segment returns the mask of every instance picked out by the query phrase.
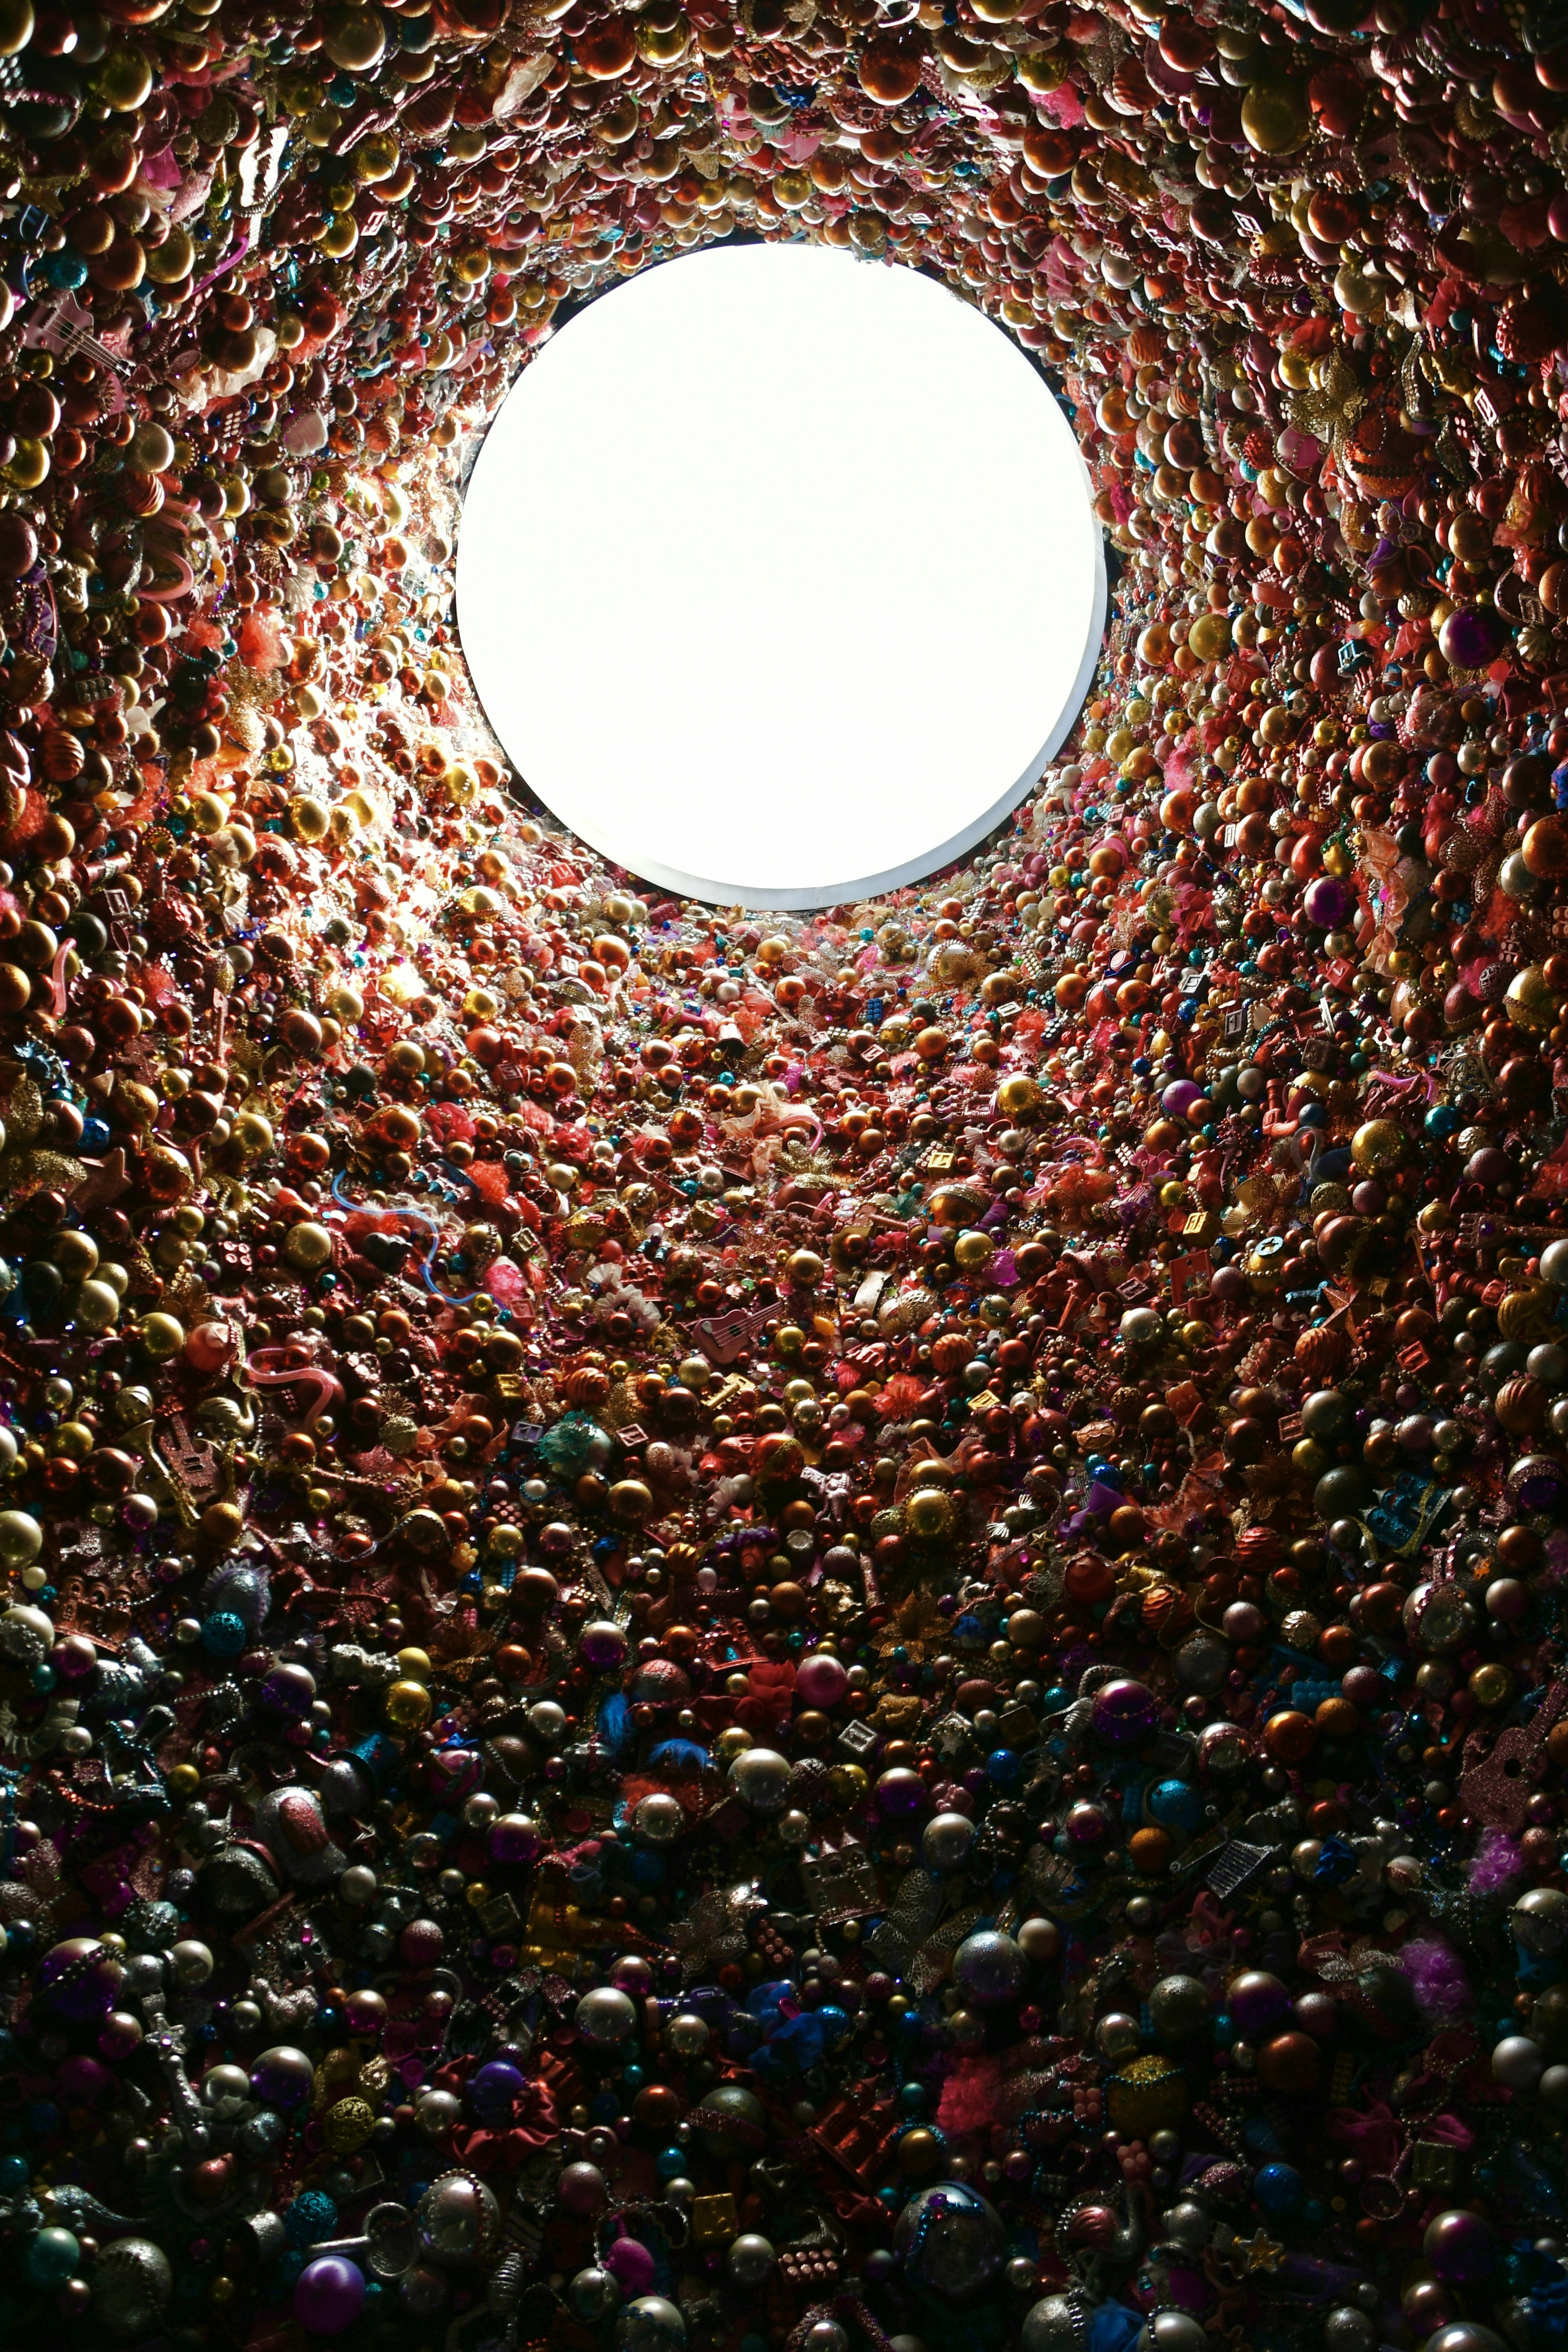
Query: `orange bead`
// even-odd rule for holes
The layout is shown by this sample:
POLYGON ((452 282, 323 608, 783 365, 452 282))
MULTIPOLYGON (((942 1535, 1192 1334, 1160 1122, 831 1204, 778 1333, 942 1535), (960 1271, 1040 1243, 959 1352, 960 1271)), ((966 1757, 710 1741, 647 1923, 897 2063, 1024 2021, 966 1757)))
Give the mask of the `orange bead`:
POLYGON ((1299 1710, 1286 1709, 1270 1716, 1264 1728, 1264 1743, 1271 1756, 1280 1762, 1289 1764, 1301 1761, 1310 1753, 1316 1742, 1317 1733, 1313 1721, 1299 1710))
POLYGON ((1135 1870, 1144 1876, 1159 1876, 1166 1871, 1170 1858, 1170 1841, 1167 1832, 1157 1827, 1142 1827, 1133 1832, 1128 1842, 1129 1854, 1135 1870))

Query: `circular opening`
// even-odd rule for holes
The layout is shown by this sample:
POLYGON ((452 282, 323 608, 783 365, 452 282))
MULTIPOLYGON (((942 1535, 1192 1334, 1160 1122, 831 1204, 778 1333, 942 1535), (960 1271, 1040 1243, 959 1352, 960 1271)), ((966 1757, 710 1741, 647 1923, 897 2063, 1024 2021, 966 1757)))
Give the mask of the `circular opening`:
POLYGON ((752 246, 700 254, 646 273, 580 313, 529 367, 492 423, 468 483, 458 552, 458 608, 469 668, 500 741, 544 803, 596 849, 662 887, 755 908, 820 906, 918 878, 973 845, 1015 806, 1065 736, 1092 673, 1105 614, 1104 560, 1084 466, 1066 418, 1032 363, 984 317, 921 274, 812 248, 752 246))

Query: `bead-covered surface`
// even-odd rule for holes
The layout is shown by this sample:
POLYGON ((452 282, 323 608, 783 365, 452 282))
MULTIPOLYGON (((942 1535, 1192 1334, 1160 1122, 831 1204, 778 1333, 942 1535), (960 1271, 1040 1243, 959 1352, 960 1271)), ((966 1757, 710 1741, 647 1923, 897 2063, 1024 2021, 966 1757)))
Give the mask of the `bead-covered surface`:
MULTIPOLYGON (((1568 2324, 1562 2125, 1568 2109, 1568 31, 1548 0, 755 0, 724 10, 439 0, 427 6, 0 0, 0 2328, 131 2347, 689 2352, 1556 2352, 1568 2324), (894 899, 766 920, 658 898, 559 833, 488 735, 451 625, 451 553, 476 435, 557 319, 624 274, 710 239, 808 237, 941 277, 1035 353, 1079 435, 1116 582, 1104 659, 1068 752, 983 854, 894 899)), ((930 498, 1002 499, 981 417, 886 522, 889 562, 930 498)))

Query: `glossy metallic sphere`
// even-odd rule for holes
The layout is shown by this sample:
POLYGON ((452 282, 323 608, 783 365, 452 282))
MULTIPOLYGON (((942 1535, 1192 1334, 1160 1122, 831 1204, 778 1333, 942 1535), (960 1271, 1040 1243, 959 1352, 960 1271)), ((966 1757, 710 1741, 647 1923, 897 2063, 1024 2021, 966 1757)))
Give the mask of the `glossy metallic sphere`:
POLYGON ((621 2290, 613 2273, 595 2265, 580 2270, 570 2281, 566 2298, 577 2317, 591 2325, 606 2318, 618 2308, 621 2301, 621 2290))
POLYGON ((1100 2054, 1117 2064, 1137 2054, 1142 2045, 1142 2033, 1138 2020, 1125 2011, 1110 2011, 1099 2020, 1095 2028, 1095 2046, 1100 2054))
POLYGON ((1021 2352, 1081 2352, 1088 2337, 1088 2314, 1071 2295, 1051 2293, 1036 2303, 1024 2318, 1020 2333, 1021 2352))
POLYGON ((1466 2209, 1448 2209, 1437 2214, 1426 2228, 1421 2249, 1436 2275, 1446 2284, 1463 2286, 1479 2282, 1490 2274, 1497 2258, 1496 2242, 1489 2226, 1480 2216, 1466 2209))
POLYGON ((949 1870, 960 1867, 968 1857, 976 1835, 976 1823, 961 1813, 946 1812, 935 1815, 925 1826, 921 1834, 921 1851, 924 1861, 932 1870, 949 1870))
POLYGON ((1213 2232, 1213 2220, 1202 2206, 1189 2200, 1184 2200, 1164 2211, 1161 2219, 1161 2234, 1164 2241, 1186 2252, 1196 2252, 1207 2244, 1213 2232))
POLYGON ((659 2295, 639 2296, 625 2306, 616 2324, 616 2352, 679 2352, 686 2341, 686 2326, 682 2314, 675 2304, 659 2295))
POLYGON ((895 2247, 902 2260, 905 2277, 916 2286, 956 2304, 977 2294, 997 2275, 1005 2251, 1005 2230, 999 2214, 979 2192, 961 2182, 948 2180, 919 2192, 905 2203, 895 2229, 895 2247))
POLYGON ((1152 2315, 1137 2339, 1134 2352, 1204 2352, 1208 2341, 1206 2334, 1200 2322, 1184 2312, 1164 2309, 1152 2315))
POLYGON ((421 2094, 416 2103, 416 2122, 420 2131, 432 2139, 443 2138, 457 2124, 462 2114, 461 2101, 451 2092, 429 2090, 421 2094))
POLYGON ((953 1958, 953 1980, 970 2001, 980 2007, 1000 2006, 1013 2000, 1021 1990, 1026 1971, 1026 1961, 1019 1946, 1011 1936, 994 1928, 977 1932, 962 1942, 953 1958))
POLYGON ((1504 2339, 1494 2330, 1477 2321, 1463 2319, 1450 2322, 1436 2330, 1426 2342, 1424 2352, 1509 2352, 1504 2339))
POLYGON ((746 2231, 732 2241, 727 2252, 726 2265, 731 2279, 739 2286, 751 2289, 761 2285, 771 2273, 776 2259, 775 2249, 768 2239, 757 2233, 746 2231))
POLYGON ((422 2250, 428 2259, 443 2266, 479 2261, 493 2249, 500 2224, 500 2209, 493 2192, 475 2175, 453 2170, 434 2180, 421 2199, 416 2212, 422 2250))
POLYGON ((773 1749, 758 1747, 742 1751, 731 1768, 729 1778, 738 1796, 750 1811, 764 1816, 781 1812, 785 1806, 792 1767, 788 1759, 773 1749))
POLYGON ((683 1835, 689 1825, 689 1816, 678 1799, 666 1791, 654 1791, 641 1799, 632 1814, 633 1826, 638 1835, 656 1846, 673 1844, 683 1835))
POLYGON ((250 2102, 250 2081, 243 2068, 227 2063, 210 2067, 203 2077, 200 2088, 202 2103, 221 2121, 233 2121, 247 2109, 250 2102))
POLYGON ((1162 1979, 1150 1990, 1149 2011, 1155 2032, 1163 2042, 1173 2044, 1188 2041, 1205 2029, 1214 2010, 1207 1989, 1198 1978, 1177 1973, 1162 1979))
POLYGON ((1552 1958, 1568 1947, 1568 1893, 1554 1887, 1538 1887, 1529 1890, 1515 1902, 1509 1916, 1509 1926, 1522 1947, 1536 1958, 1552 1958))
POLYGON ((253 2095, 267 2105, 289 2113, 300 2106, 310 2097, 316 2074, 311 2060, 304 2052, 289 2045, 277 2045, 260 2053, 252 2066, 250 2080, 253 2095))
POLYGON ((712 2155, 728 2159, 745 2154, 750 2158, 760 2152, 768 2129, 766 2111, 756 2095, 742 2085, 721 2083, 703 2095, 700 2110, 694 2118, 702 2146, 712 2155))
POLYGON ((120 2239, 101 2249, 92 2272, 92 2318, 111 2336, 132 2341, 153 2332, 167 2309, 174 2289, 174 2272, 163 2250, 149 2239, 132 2236, 120 2239))
POLYGON ((806 2330, 804 2341, 807 2352, 848 2352, 848 2336, 844 2328, 831 2319, 815 2321, 806 2330))
POLYGON ((584 2042, 596 2050, 619 2046, 635 2032, 637 2020, 637 2007, 628 1995, 612 1987, 598 1987, 582 1997, 575 2009, 574 2024, 584 2042))
POLYGON ((210 1979, 216 1967, 214 1953, 206 1944, 193 1938, 180 1940, 174 1945, 169 1956, 176 1985, 183 1990, 195 1990, 210 1979))
POLYGON ((1373 2352, 1378 2341, 1378 2332, 1373 2321, 1366 2313, 1351 2305, 1340 2305, 1330 2309, 1323 2323, 1321 2342, 1325 2352, 1373 2352))
POLYGON ((1509 2035, 1496 2043, 1491 2054, 1491 2069, 1494 2078, 1510 2091, 1521 2093, 1534 2090, 1545 2070, 1546 2054, 1539 2043, 1524 2035, 1509 2035))

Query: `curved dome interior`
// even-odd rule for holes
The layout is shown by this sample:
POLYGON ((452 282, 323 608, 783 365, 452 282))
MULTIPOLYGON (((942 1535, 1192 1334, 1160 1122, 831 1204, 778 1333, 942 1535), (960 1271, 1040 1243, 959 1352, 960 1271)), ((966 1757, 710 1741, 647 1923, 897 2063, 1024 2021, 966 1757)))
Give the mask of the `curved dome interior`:
MULTIPOLYGON (((1530 2352, 1560 2339, 1564 1922, 1562 1574, 1568 1549, 1568 921, 1567 48, 1547 0, 745 0, 741 9, 125 0, 102 9, 0 0, 0 2279, 9 2331, 85 2325, 126 2346, 605 2345, 627 2352, 948 2352, 968 2335, 1038 2352, 1200 2352, 1208 2341, 1530 2352), (574 308, 653 262, 745 239, 814 243, 941 281, 1017 340, 1072 423, 1103 534, 1110 617, 1083 709, 1029 793, 934 877, 795 912, 685 899, 562 829, 489 732, 454 624, 454 546, 486 423, 574 308)), ((983 411, 925 450, 876 555, 890 566, 923 512, 1005 514, 1011 487, 983 411)))

